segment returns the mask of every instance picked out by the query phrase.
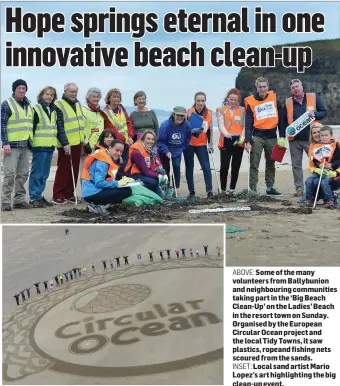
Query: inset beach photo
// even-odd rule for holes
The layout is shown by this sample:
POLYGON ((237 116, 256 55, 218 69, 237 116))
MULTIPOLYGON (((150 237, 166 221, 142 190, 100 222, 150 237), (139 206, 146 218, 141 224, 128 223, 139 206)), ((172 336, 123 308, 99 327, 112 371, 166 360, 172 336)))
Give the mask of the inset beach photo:
POLYGON ((61 226, 3 226, 3 384, 208 384, 223 384, 223 282, 224 236, 223 226, 61 226))

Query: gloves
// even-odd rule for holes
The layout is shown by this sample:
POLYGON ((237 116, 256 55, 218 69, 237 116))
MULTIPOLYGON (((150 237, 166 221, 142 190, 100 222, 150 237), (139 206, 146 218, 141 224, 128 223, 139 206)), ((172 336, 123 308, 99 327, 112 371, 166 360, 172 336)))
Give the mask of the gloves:
POLYGON ((245 138, 246 137, 242 136, 238 139, 240 140, 235 141, 233 144, 233 146, 241 145, 245 142, 245 138))
POLYGON ((213 143, 208 143, 207 148, 208 152, 211 154, 214 152, 213 143))
POLYGON ((135 180, 131 178, 129 178, 125 176, 118 181, 118 185, 119 187, 124 186, 130 183, 135 182, 135 180))
POLYGON ((203 121, 202 128, 204 132, 208 132, 207 131, 209 127, 208 128, 208 123, 205 121, 203 121))
POLYGON ((335 171, 329 171, 326 173, 326 177, 329 178, 333 178, 337 176, 337 172, 335 171))
POLYGON ((278 142, 278 146, 281 148, 284 148, 286 144, 286 141, 284 137, 280 138, 279 138, 278 142))
POLYGON ((315 168, 314 170, 314 174, 315 173, 319 175, 323 178, 326 178, 327 172, 328 171, 324 170, 321 176, 322 169, 318 168, 315 168))
POLYGON ((167 185, 168 183, 168 179, 167 175, 159 175, 158 177, 159 185, 167 185))

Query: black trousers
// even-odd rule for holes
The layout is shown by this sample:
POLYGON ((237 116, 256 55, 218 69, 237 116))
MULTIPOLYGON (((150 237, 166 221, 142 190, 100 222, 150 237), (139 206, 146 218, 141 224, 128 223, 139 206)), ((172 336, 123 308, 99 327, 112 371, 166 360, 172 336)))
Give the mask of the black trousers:
POLYGON ((235 189, 237 182, 239 174, 240 166, 241 166, 244 148, 238 146, 234 146, 231 144, 220 150, 221 169, 220 170, 221 190, 225 191, 226 190, 229 167, 231 162, 231 176, 230 189, 235 189))

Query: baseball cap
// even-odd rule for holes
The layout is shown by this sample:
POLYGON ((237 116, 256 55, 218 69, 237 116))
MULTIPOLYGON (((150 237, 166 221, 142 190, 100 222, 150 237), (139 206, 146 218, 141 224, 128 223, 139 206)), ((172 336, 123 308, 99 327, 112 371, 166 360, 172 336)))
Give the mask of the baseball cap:
POLYGON ((186 113, 187 113, 185 108, 181 106, 176 106, 175 108, 174 106, 173 113, 179 115, 184 115, 185 117, 186 113))

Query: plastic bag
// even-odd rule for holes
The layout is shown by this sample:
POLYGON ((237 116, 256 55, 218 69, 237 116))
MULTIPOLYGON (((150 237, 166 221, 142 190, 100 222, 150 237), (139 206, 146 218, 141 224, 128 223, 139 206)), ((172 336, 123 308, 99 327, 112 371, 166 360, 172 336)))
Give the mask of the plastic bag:
POLYGON ((138 206, 147 205, 151 205, 159 203, 163 203, 163 199, 158 195, 152 191, 141 185, 137 185, 139 186, 133 186, 131 187, 132 193, 132 195, 121 202, 124 204, 126 204, 138 206))

